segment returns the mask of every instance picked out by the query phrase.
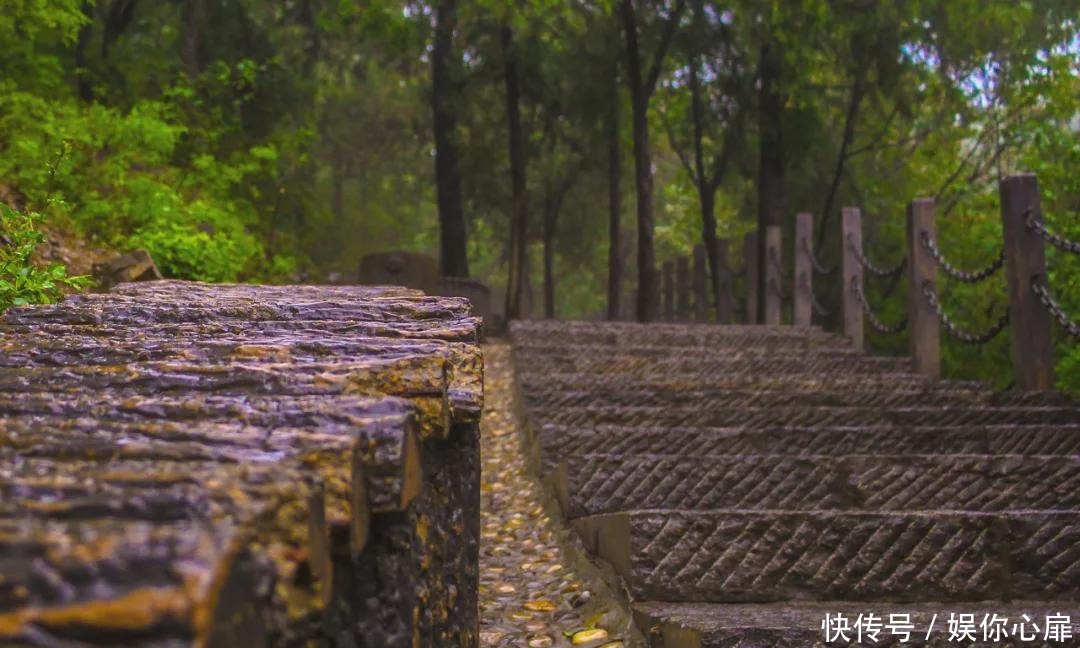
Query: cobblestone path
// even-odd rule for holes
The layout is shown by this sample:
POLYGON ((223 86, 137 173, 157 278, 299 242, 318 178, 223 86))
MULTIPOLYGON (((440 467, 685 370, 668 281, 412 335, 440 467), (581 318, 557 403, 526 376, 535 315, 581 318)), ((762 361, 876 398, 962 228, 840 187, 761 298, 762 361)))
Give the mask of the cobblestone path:
POLYGON ((625 627, 616 620, 615 604, 594 593, 599 589, 589 585, 590 580, 577 573, 559 541, 562 530, 544 508, 540 484, 528 474, 513 409, 512 372, 508 346, 493 343, 485 348, 485 409, 481 425, 482 480, 480 562, 480 643, 483 648, 518 646, 537 648, 577 645, 592 648, 631 648, 636 644, 613 627, 625 627))

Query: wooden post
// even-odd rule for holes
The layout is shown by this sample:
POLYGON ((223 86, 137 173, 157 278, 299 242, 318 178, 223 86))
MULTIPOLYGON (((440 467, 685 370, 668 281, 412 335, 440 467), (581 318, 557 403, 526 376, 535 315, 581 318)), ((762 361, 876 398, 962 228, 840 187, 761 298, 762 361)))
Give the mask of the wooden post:
POLYGON ((795 235, 793 255, 793 277, 792 288, 793 314, 793 325, 803 327, 810 327, 812 319, 813 264, 811 259, 813 234, 813 217, 811 213, 802 212, 795 215, 795 235))
POLYGON ((764 324, 776 326, 781 324, 783 304, 782 291, 783 283, 782 270, 783 266, 782 247, 782 233, 779 225, 771 225, 766 228, 766 250, 765 277, 764 324))
POLYGON ((1034 174, 1026 173, 1006 177, 999 186, 1009 298, 1012 361, 1016 389, 1023 391, 1046 391, 1054 388, 1054 365, 1051 316, 1031 287, 1034 280, 1047 286, 1044 242, 1038 234, 1028 229, 1025 223, 1026 214, 1030 213, 1035 222, 1043 222, 1037 179, 1034 174))
POLYGON ((759 286, 758 273, 758 256, 757 235, 756 231, 745 234, 744 241, 744 252, 746 299, 745 315, 747 324, 758 324, 758 290, 759 286))
POLYGON ((681 256, 676 258, 675 264, 676 276, 676 320, 683 322, 690 320, 690 268, 689 257, 681 256))
POLYGON ((696 244, 693 250, 693 278, 692 282, 694 294, 694 321, 702 322, 708 320, 708 281, 706 267, 706 256, 704 244, 696 244))
POLYGON ((928 302, 924 293, 924 286, 937 293, 937 265, 922 242, 923 233, 936 242, 935 201, 929 198, 913 200, 908 206, 907 219, 908 273, 909 277, 908 296, 908 331, 909 347, 914 371, 936 379, 941 376, 940 324, 939 316, 928 302))
POLYGON ((863 312, 854 289, 863 290, 863 270, 856 256, 855 250, 862 251, 861 211, 855 207, 843 207, 842 212, 842 236, 841 240, 842 250, 842 292, 843 330, 845 335, 851 339, 855 348, 861 352, 864 348, 864 333, 863 312))
POLYGON ((721 324, 731 324, 734 319, 733 286, 732 287, 733 278, 730 271, 729 244, 728 239, 717 239, 717 257, 720 270, 721 284, 717 298, 717 322, 721 324))
POLYGON ((666 321, 673 321, 675 317, 675 308, 674 299, 675 295, 674 276, 674 263, 671 261, 665 261, 662 266, 663 288, 663 319, 666 321))

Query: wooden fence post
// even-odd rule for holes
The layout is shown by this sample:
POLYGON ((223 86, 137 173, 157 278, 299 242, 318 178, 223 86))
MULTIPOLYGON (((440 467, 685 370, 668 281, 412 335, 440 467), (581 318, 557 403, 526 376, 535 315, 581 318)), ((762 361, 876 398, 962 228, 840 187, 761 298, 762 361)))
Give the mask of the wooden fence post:
POLYGON ((662 266, 663 286, 663 319, 666 321, 673 321, 675 317, 675 308, 674 299, 675 295, 674 276, 674 263, 670 260, 664 262, 662 266))
POLYGON ((812 324, 813 266, 810 256, 812 252, 813 220, 812 213, 802 212, 795 215, 795 233, 793 249, 793 278, 792 285, 793 317, 793 325, 803 327, 808 327, 812 324))
POLYGON ((843 207, 842 212, 842 292, 843 331, 845 335, 851 339, 855 349, 861 352, 864 348, 864 334, 863 311, 854 290, 863 291, 863 270, 856 256, 856 250, 862 251, 861 211, 856 207, 843 207))
POLYGON ((924 235, 936 242, 935 203, 930 197, 912 200, 907 209, 907 250, 909 284, 907 301, 908 331, 909 348, 914 371, 935 379, 941 376, 940 326, 939 315, 929 303, 924 292, 925 288, 937 293, 937 264, 921 240, 924 235))
POLYGON ((759 278, 757 232, 748 232, 744 238, 744 255, 746 292, 745 319, 745 324, 758 324, 758 298, 759 278))
POLYGON ((782 324, 783 297, 782 292, 783 281, 782 232, 779 225, 771 225, 766 228, 765 294, 764 307, 764 324, 775 326, 782 324))
POLYGON ((730 271, 729 242, 727 238, 716 240, 717 250, 717 258, 720 269, 721 285, 716 296, 717 322, 721 324, 731 324, 734 319, 733 286, 733 278, 730 271))
POLYGON ((1036 281, 1043 286, 1047 286, 1044 242, 1037 233, 1028 228, 1025 222, 1029 214, 1036 223, 1043 221, 1036 175, 1028 173, 1010 176, 1002 180, 999 187, 1009 298, 1012 361, 1016 389, 1023 391, 1046 391, 1054 388, 1054 365, 1051 316, 1032 289, 1032 283, 1036 281))
POLYGON ((684 256, 678 256, 675 261, 676 277, 676 320, 684 322, 690 320, 690 268, 689 259, 684 256))

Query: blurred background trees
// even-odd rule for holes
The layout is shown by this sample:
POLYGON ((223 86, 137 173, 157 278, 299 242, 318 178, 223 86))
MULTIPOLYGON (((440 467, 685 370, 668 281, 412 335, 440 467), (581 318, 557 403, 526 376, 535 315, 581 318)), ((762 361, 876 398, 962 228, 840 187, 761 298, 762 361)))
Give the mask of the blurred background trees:
MULTIPOLYGON (((7 0, 0 22, 0 201, 106 248, 147 247, 166 275, 205 280, 324 281, 334 273, 347 281, 365 252, 406 248, 439 256, 443 274, 482 278, 503 293, 510 314, 569 317, 651 314, 653 264, 717 236, 731 239, 737 267, 742 233, 769 222, 790 228, 794 211, 814 211, 818 256, 837 259, 839 207, 850 204, 864 208, 870 254, 884 262, 902 255, 903 207, 916 195, 938 199, 940 238, 962 264, 984 266, 1000 245, 996 184, 999 176, 1024 169, 1038 173, 1047 219, 1058 232, 1080 239, 1080 44, 1077 0, 989 3, 972 0, 804 0, 793 2, 678 0, 532 0, 369 0, 7 0)), ((946 366, 955 373, 1006 376, 1007 353, 1003 338, 982 349, 946 348, 946 366)), ((955 313, 976 328, 991 322, 1005 303, 1001 286, 956 287, 955 313)), ((1080 311, 1080 266, 1058 254, 1054 290, 1074 313, 1080 311)), ((1080 385, 1080 353, 1063 349, 1062 376, 1080 385)), ((886 314, 899 316, 903 300, 893 298, 886 314)), ((722 270, 711 257, 711 277, 722 270)))

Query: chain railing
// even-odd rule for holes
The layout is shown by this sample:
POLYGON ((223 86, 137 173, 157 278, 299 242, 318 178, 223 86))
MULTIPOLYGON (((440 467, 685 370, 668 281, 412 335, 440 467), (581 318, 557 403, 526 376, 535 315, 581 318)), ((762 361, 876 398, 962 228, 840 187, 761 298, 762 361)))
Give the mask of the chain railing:
POLYGON ((951 337, 962 343, 976 345, 983 345, 991 341, 1009 325, 1010 317, 1008 308, 992 327, 981 334, 972 333, 957 325, 949 314, 945 312, 936 293, 929 282, 924 282, 921 289, 923 295, 930 307, 940 319, 942 326, 951 337))
POLYGON ((948 276, 962 283, 973 284, 979 283, 992 276, 1002 268, 1005 262, 1005 250, 1001 249, 996 259, 983 269, 976 271, 967 271, 959 269, 948 261, 941 252, 936 243, 926 230, 921 230, 919 234, 920 242, 940 269, 948 276))
POLYGON ((816 256, 807 238, 804 237, 800 239, 800 244, 804 252, 809 259, 815 272, 825 276, 829 276, 836 273, 839 269, 839 263, 830 267, 823 264, 816 256))
POLYGON ((1024 224, 1026 228, 1036 234, 1046 242, 1066 252, 1076 254, 1080 254, 1080 242, 1070 240, 1047 229, 1045 225, 1035 217, 1035 213, 1033 209, 1029 208, 1024 213, 1024 224))
POLYGON ((816 314, 820 317, 831 317, 832 311, 820 304, 810 284, 810 281, 805 274, 800 274, 798 288, 807 295, 810 302, 812 312, 816 314))
POLYGON ((846 243, 860 266, 870 274, 882 278, 890 278, 900 274, 907 266, 907 257, 903 258, 898 264, 890 268, 883 268, 871 262, 863 253, 855 243, 854 239, 850 234, 846 238, 846 243))
POLYGON ((863 312, 871 323, 872 327, 880 333, 886 335, 891 335, 898 334, 906 330, 908 323, 907 317, 892 325, 885 324, 874 311, 864 294, 858 278, 853 277, 850 286, 850 288, 856 300, 860 305, 863 312))
POLYGON ((1038 276, 1032 278, 1031 287, 1032 292, 1037 296, 1040 302, 1048 311, 1065 333, 1070 337, 1076 339, 1080 339, 1080 323, 1071 320, 1064 310, 1052 297, 1049 292, 1048 288, 1041 283, 1038 276))

